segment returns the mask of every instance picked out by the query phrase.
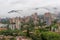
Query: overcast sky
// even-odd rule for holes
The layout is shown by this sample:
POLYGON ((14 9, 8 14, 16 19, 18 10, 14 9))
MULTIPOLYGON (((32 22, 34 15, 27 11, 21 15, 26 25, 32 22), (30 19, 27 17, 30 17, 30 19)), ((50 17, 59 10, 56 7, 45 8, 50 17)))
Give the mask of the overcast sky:
MULTIPOLYGON (((27 9, 38 7, 43 7, 52 6, 56 6, 54 7, 60 6, 60 0, 0 0, 0 17, 8 17, 21 16, 28 15, 32 14, 32 10, 31 12, 28 10, 27 9), (11 14, 7 14, 9 13, 7 12, 11 10, 23 10, 25 12, 20 12, 23 14, 16 14, 18 13, 14 14, 16 13, 11 14)), ((44 11, 45 11, 45 10, 44 9, 44 11)))

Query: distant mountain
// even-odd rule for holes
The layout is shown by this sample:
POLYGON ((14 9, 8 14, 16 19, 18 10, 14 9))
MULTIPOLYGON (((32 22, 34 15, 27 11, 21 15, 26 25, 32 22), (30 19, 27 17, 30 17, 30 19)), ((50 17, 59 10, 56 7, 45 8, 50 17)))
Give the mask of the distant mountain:
POLYGON ((45 6, 45 7, 34 7, 34 8, 28 8, 23 10, 24 11, 16 9, 15 11, 14 9, 8 12, 8 13, 13 13, 13 14, 8 14, 11 15, 11 17, 13 17, 13 15, 15 16, 18 16, 19 15, 19 16, 29 16, 34 13, 37 12, 40 15, 50 11, 49 12, 53 14, 59 14, 60 13, 60 6, 45 6), (18 13, 21 13, 21 14, 18 14, 18 13), (14 12, 15 12, 15 13, 14 12), (17 14, 16 13, 17 13, 17 14), (16 14, 16 15, 15 14, 16 14))

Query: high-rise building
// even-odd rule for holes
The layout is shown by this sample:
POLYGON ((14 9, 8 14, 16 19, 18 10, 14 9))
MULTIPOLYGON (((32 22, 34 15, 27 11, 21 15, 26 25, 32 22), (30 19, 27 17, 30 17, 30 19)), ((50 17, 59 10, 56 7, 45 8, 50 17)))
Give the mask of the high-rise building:
POLYGON ((30 20, 30 16, 26 16, 28 17, 25 17, 25 23, 28 23, 30 20))
POLYGON ((37 13, 34 13, 32 16, 33 22, 35 26, 38 24, 39 18, 37 13))
POLYGON ((57 22, 58 28, 59 33, 60 31, 60 20, 58 20, 57 22))
POLYGON ((20 17, 15 17, 17 18, 11 18, 10 21, 10 26, 8 26, 12 29, 20 29, 21 27, 21 21, 22 21, 20 17))
POLYGON ((15 18, 16 22, 15 20, 16 26, 17 29, 21 29, 21 18, 19 17, 17 17, 15 18))
POLYGON ((52 14, 51 17, 52 17, 52 21, 56 20, 57 18, 57 14, 52 14))
POLYGON ((51 25, 52 20, 51 15, 52 14, 48 12, 44 14, 44 21, 45 21, 47 26, 51 25))
POLYGON ((13 30, 17 28, 16 27, 15 18, 11 18, 9 19, 10 23, 9 28, 13 30))
POLYGON ((57 19, 60 20, 60 13, 57 14, 57 19))

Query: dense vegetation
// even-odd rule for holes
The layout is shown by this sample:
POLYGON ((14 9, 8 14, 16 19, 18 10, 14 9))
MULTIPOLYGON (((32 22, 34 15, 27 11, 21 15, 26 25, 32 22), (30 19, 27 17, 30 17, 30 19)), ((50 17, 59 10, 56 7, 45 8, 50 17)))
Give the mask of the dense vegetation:
POLYGON ((33 33, 23 32, 19 30, 10 31, 12 30, 10 30, 0 31, 0 35, 3 35, 8 36, 8 35, 16 37, 14 36, 23 36, 32 38, 34 40, 60 40, 60 34, 54 32, 46 31, 45 29, 45 33, 43 29, 43 31, 40 31, 40 29, 36 29, 38 30, 34 30, 33 33))

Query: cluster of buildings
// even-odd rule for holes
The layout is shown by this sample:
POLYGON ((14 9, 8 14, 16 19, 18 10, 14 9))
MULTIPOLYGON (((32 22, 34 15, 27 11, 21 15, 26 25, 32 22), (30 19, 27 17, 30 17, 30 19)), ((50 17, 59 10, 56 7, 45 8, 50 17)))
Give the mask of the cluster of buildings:
POLYGON ((21 36, 14 37, 12 36, 6 36, 0 35, 0 40, 32 40, 32 39, 27 37, 21 36))
POLYGON ((18 40, 31 40, 33 39, 29 38, 23 36, 19 36, 15 38, 18 40))
MULTIPOLYGON (((4 24, 5 26, 6 27, 2 27, 1 25, 3 25, 1 22, 0 24, 0 31, 1 29, 1 28, 5 28, 6 31, 7 25, 8 25, 10 29, 14 30, 15 29, 19 29, 20 30, 23 24, 21 23, 28 24, 29 22, 33 22, 33 23, 36 27, 39 23, 40 22, 44 22, 44 20, 47 26, 48 26, 52 24, 52 20, 53 21, 56 19, 59 21, 60 15, 57 16, 57 15, 49 13, 48 11, 47 13, 46 13, 43 15, 39 15, 36 13, 35 13, 30 16, 25 16, 27 17, 24 16, 23 18, 19 17, 11 18, 7 19, 9 20, 9 26, 8 24, 4 24)), ((58 21, 59 27, 60 25, 60 21, 59 23, 58 21)))

